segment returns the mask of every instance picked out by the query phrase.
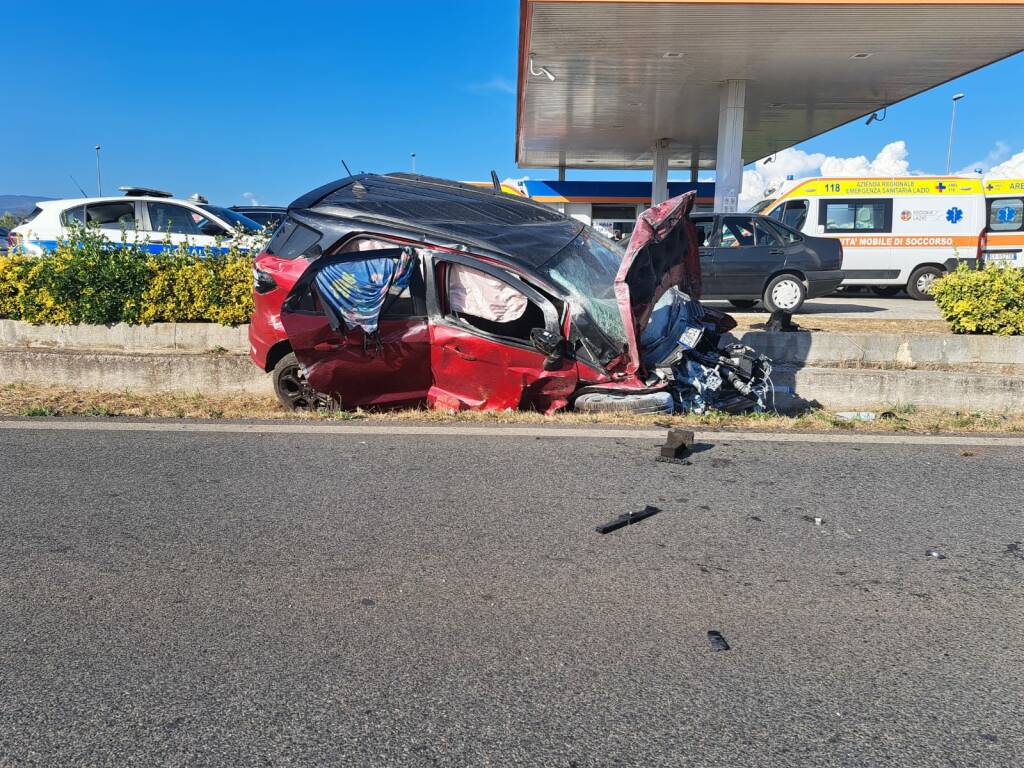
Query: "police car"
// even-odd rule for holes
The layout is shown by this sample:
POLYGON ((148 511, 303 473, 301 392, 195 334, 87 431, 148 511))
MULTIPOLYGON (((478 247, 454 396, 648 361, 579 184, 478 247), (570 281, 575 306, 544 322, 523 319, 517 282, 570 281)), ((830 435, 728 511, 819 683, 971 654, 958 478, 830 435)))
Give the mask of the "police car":
POLYGON ((152 253, 176 249, 183 243, 191 250, 213 249, 223 251, 233 244, 245 249, 258 245, 257 238, 263 231, 259 224, 241 214, 219 206, 211 205, 199 194, 187 200, 174 199, 170 193, 141 187, 121 187, 124 196, 40 201, 25 222, 12 230, 13 241, 19 251, 31 255, 40 255, 56 248, 58 241, 67 237, 74 225, 87 223, 98 226, 101 232, 113 242, 137 242, 152 253))

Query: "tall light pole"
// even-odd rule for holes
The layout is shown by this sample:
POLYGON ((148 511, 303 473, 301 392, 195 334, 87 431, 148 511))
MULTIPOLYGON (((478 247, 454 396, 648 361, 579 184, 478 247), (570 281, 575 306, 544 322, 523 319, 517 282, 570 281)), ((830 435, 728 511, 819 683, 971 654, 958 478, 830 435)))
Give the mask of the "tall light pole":
POLYGON ((101 145, 95 145, 96 161, 97 196, 102 196, 100 163, 100 153, 101 145))
POLYGON ((415 175, 416 173, 416 152, 410 153, 411 161, 411 166, 412 174, 415 175))
POLYGON ((964 93, 957 93, 952 98, 952 115, 949 136, 947 155, 946 174, 949 175, 951 171, 951 163, 955 124, 957 104, 965 95, 964 93))

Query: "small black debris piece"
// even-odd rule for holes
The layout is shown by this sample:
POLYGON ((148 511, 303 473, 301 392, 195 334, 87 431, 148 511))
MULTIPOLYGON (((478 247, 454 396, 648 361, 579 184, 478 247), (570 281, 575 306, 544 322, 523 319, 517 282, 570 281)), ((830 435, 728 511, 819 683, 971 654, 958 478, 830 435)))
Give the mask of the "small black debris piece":
POLYGON ((376 605, 376 601, 371 598, 363 598, 360 600, 360 604, 367 607, 371 607, 376 605))
POLYGON ((692 462, 688 460, 684 459, 673 458, 669 458, 662 456, 656 457, 656 461, 664 463, 677 464, 685 466, 692 466, 692 462))
POLYGON ((692 451, 694 444, 694 434, 692 431, 679 428, 672 428, 668 430, 666 442, 660 449, 660 456, 667 459, 684 459, 692 451))
POLYGON ((632 512, 623 514, 608 523, 596 527, 596 531, 602 534, 606 534, 635 523, 657 514, 661 511, 658 507, 648 505, 642 510, 638 512, 632 512))
POLYGON ((1006 553, 1016 558, 1024 560, 1024 550, 1022 550, 1022 542, 1016 541, 1006 545, 1006 553))
POLYGON ((813 524, 817 526, 821 526, 825 524, 825 519, 821 517, 814 516, 808 515, 803 515, 802 518, 805 521, 813 524))
POLYGON ((752 515, 748 518, 752 521, 759 522, 763 522, 763 518, 759 516, 755 515, 752 515))
POLYGON ((722 634, 718 631, 714 630, 707 631, 708 640, 711 646, 713 651, 730 651, 730 646, 722 634))

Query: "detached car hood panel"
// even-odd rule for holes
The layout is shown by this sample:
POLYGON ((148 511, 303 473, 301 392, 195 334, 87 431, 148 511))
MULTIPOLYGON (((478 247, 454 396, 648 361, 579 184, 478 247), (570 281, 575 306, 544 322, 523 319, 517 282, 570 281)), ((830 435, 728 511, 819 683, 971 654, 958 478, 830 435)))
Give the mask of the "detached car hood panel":
POLYGON ((646 210, 639 216, 615 280, 615 293, 626 329, 629 349, 627 373, 636 373, 640 368, 639 340, 659 299, 674 285, 694 299, 701 297, 701 274, 695 227, 689 217, 695 198, 695 192, 688 192, 646 210))

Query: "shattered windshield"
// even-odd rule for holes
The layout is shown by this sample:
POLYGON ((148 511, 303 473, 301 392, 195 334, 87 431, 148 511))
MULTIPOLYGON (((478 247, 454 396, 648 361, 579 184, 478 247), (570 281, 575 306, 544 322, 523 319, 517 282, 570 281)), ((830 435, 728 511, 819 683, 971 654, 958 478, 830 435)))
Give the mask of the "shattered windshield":
POLYGON ((624 248, 589 228, 585 228, 577 237, 539 269, 553 283, 564 289, 573 299, 574 315, 581 309, 613 345, 620 349, 627 344, 627 334, 615 294, 614 282, 625 253, 624 248))

